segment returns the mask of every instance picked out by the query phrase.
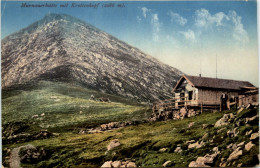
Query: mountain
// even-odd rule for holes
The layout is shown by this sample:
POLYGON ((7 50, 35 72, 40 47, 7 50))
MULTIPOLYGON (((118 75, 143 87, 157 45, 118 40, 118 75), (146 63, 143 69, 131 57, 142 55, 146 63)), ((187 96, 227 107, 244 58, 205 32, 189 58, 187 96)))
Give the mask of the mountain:
POLYGON ((80 84, 86 87, 108 93, 144 101, 152 101, 172 96, 171 90, 176 83, 182 72, 159 61, 136 48, 131 46, 104 32, 78 19, 68 15, 62 14, 47 14, 44 18, 36 22, 14 34, 8 36, 2 40, 2 89, 8 88, 18 84, 23 84, 30 83, 34 81, 47 80, 63 81, 80 84))

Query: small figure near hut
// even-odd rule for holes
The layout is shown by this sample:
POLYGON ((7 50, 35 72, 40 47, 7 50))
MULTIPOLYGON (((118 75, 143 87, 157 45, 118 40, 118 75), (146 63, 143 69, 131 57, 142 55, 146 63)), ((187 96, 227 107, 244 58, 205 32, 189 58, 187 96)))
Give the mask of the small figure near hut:
POLYGON ((223 111, 228 109, 228 95, 224 93, 221 95, 220 101, 221 103, 221 108, 220 106, 221 109, 219 110, 223 111))
POLYGON ((90 99, 91 100, 95 100, 95 97, 92 93, 90 99))

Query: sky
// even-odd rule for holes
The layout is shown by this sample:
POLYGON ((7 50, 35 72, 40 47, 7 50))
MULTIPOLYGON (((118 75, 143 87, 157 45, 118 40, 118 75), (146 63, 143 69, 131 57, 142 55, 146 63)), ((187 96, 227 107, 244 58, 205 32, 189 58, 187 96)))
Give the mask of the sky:
POLYGON ((215 77, 229 79, 249 81, 254 85, 259 86, 258 53, 257 28, 257 2, 248 0, 250 1, 153 1, 149 2, 145 1, 118 1, 114 2, 82 1, 75 2, 61 1, 57 2, 39 1, 1 1, 1 39, 25 27, 42 18, 49 13, 64 13, 78 18, 106 32, 156 58, 162 62, 181 70, 185 74, 198 76, 200 74, 206 77, 215 77), (28 5, 37 4, 54 4, 58 7, 21 7, 24 2, 28 5), (71 7, 72 3, 79 5, 98 5, 98 7, 71 7), (59 7, 67 3, 69 7, 59 7), (109 6, 112 4, 116 5, 113 7, 109 6))

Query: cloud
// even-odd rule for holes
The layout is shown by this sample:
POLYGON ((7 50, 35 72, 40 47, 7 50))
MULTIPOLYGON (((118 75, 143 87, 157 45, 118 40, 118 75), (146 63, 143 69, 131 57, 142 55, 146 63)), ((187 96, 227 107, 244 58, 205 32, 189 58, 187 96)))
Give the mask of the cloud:
POLYGON ((215 14, 214 15, 210 14, 208 10, 201 8, 203 9, 197 10, 196 9, 195 16, 195 26, 197 26, 201 31, 203 27, 205 31, 207 28, 215 26, 219 27, 221 26, 225 28, 226 30, 230 31, 234 39, 243 42, 248 42, 249 40, 248 34, 243 25, 241 21, 241 16, 238 16, 236 12, 234 11, 229 11, 228 15, 222 12, 219 12, 215 14))
POLYGON ((141 8, 143 16, 145 19, 147 16, 147 12, 149 12, 151 10, 145 7, 143 7, 141 8))
POLYGON ((171 22, 176 22, 182 26, 183 26, 187 23, 187 19, 184 18, 177 13, 175 13, 171 11, 169 11, 168 14, 170 16, 171 20, 171 22))
POLYGON ((141 17, 137 16, 137 20, 139 24, 142 20, 141 17))
POLYGON ((222 23, 225 19, 228 20, 229 20, 229 17, 222 12, 216 13, 215 15, 211 15, 208 10, 201 8, 203 9, 197 10, 195 12, 195 25, 199 27, 208 27, 214 25, 219 26, 223 26, 223 23, 222 23))
POLYGON ((247 32, 244 28, 243 24, 241 22, 241 16, 238 16, 236 12, 234 11, 229 11, 229 15, 230 19, 234 25, 233 35, 234 39, 239 40, 237 41, 248 42, 249 40, 248 34, 247 32))
POLYGON ((160 32, 160 28, 161 24, 160 25, 158 14, 156 13, 154 14, 152 14, 151 17, 151 24, 153 28, 153 39, 154 41, 158 41, 159 37, 158 33, 160 32))
POLYGON ((180 31, 181 34, 188 40, 192 42, 195 42, 196 38, 195 39, 195 34, 193 30, 189 29, 189 30, 185 32, 186 31, 180 31))

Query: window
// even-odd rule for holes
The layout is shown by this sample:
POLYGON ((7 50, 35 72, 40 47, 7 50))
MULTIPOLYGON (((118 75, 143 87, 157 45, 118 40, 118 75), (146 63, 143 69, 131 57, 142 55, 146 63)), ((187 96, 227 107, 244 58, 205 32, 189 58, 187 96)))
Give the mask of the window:
POLYGON ((188 99, 191 100, 193 99, 193 91, 189 91, 189 94, 188 99))

